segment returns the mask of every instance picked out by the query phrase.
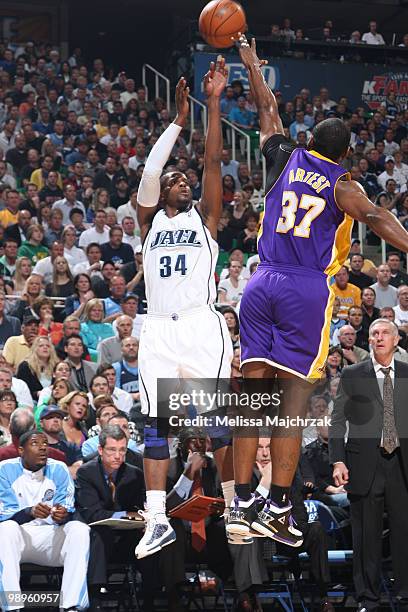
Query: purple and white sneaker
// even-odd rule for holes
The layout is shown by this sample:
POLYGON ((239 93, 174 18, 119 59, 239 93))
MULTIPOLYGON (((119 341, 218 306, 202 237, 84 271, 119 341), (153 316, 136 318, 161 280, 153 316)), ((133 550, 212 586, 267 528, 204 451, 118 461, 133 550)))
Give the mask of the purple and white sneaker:
POLYGON ((253 530, 276 541, 292 547, 300 547, 303 543, 303 533, 294 527, 295 523, 291 514, 292 506, 291 504, 282 508, 274 504, 271 500, 267 500, 263 508, 251 524, 253 530))
POLYGON ((226 524, 226 531, 228 535, 234 535, 244 537, 251 537, 251 524, 256 518, 258 513, 257 506, 257 499, 253 494, 249 500, 245 501, 237 497, 234 498, 231 504, 229 513, 226 524))

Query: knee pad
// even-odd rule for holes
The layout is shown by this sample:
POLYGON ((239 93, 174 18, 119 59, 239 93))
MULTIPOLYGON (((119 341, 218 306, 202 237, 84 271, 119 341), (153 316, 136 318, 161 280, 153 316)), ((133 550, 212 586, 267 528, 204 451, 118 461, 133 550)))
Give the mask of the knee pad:
POLYGON ((148 418, 145 425, 144 432, 144 442, 145 446, 144 453, 144 457, 148 459, 161 460, 168 459, 170 456, 168 442, 168 423, 166 419, 148 418))

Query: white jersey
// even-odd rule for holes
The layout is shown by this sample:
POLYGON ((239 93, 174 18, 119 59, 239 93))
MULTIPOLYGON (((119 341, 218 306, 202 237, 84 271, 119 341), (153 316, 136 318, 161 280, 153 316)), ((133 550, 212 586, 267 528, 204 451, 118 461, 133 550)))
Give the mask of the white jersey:
POLYGON ((218 254, 218 245, 204 224, 198 211, 193 207, 188 211, 179 213, 173 217, 168 217, 164 210, 160 210, 154 218, 143 248, 143 261, 148 313, 169 314, 204 306, 213 303, 216 297, 215 270, 218 254))

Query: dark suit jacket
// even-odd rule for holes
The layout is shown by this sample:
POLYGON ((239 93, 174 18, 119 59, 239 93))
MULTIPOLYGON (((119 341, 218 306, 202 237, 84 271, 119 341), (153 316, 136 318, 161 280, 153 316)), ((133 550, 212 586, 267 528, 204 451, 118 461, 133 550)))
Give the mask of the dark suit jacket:
MULTIPOLYGON (((95 363, 82 360, 82 364, 84 369, 85 380, 89 391, 89 385, 92 378, 95 375, 97 367, 97 364, 95 363)), ((69 381, 73 385, 74 389, 79 389, 76 376, 74 371, 72 371, 69 381)))
MULTIPOLYGON (((177 506, 185 501, 177 493, 172 487, 175 485, 184 470, 184 466, 179 455, 170 462, 169 476, 167 482, 167 489, 169 492, 167 495, 166 506, 168 511, 173 509, 177 506)), ((220 497, 218 486, 218 480, 216 468, 213 460, 209 457, 207 457, 207 466, 203 468, 201 474, 203 491, 204 495, 211 497, 220 497)), ((191 497, 192 490, 190 494, 191 497)))
POLYGON ((21 246, 22 242, 21 236, 18 224, 17 223, 11 225, 6 228, 5 233, 5 238, 14 239, 17 243, 19 248, 21 246))
POLYGON ((106 480, 100 458, 98 457, 81 466, 78 470, 76 484, 76 505, 82 519, 88 524, 92 522, 109 518, 116 512, 121 510, 134 511, 143 508, 145 496, 145 488, 143 472, 137 468, 123 463, 117 472, 116 483, 115 502, 113 501, 111 491, 106 480))
MULTIPOLYGON (((372 483, 378 460, 383 427, 383 403, 372 361, 369 359, 346 368, 342 372, 337 396, 335 400, 329 431, 329 457, 331 463, 343 462, 349 470, 349 482, 346 488, 349 493, 355 495, 366 495, 372 483), (349 427, 348 440, 345 444, 346 422, 349 427)), ((404 472, 408 476, 408 365, 395 359, 394 402, 395 421, 400 443, 400 450, 404 472)))

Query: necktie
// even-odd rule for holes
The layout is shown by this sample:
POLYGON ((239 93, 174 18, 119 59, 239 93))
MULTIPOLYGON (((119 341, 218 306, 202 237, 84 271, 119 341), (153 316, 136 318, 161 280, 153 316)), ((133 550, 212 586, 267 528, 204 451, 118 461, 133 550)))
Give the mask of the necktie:
POLYGON ((383 403, 384 407, 383 424, 383 447, 387 453, 392 453, 397 447, 399 445, 398 440, 398 436, 395 423, 393 400, 393 386, 390 374, 390 367, 386 368, 381 368, 381 371, 385 374, 383 389, 383 403))
POLYGON ((116 486, 113 480, 113 479, 112 475, 109 475, 108 478, 108 485, 111 492, 112 498, 113 503, 115 503, 116 486))
MULTIPOLYGON (((206 542, 205 521, 204 519, 196 522, 192 522, 191 527, 192 546, 196 551, 201 552, 205 546, 206 542)), ((202 480, 200 475, 196 475, 194 479, 192 489, 192 495, 203 495, 202 480)))

